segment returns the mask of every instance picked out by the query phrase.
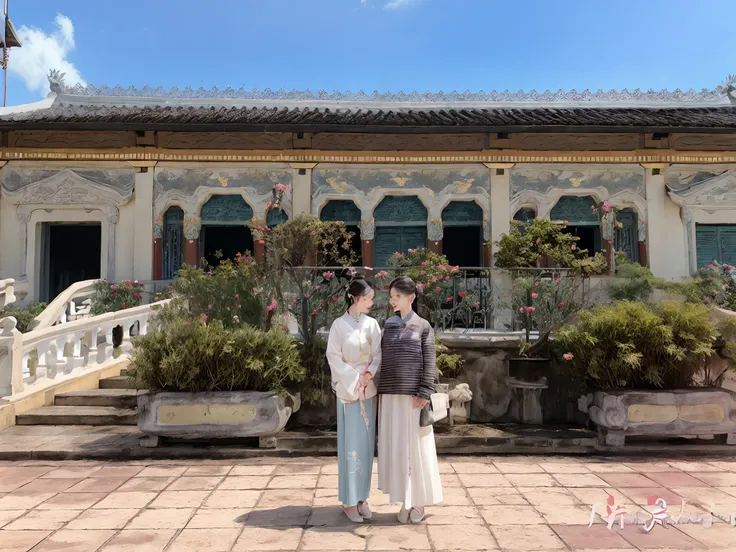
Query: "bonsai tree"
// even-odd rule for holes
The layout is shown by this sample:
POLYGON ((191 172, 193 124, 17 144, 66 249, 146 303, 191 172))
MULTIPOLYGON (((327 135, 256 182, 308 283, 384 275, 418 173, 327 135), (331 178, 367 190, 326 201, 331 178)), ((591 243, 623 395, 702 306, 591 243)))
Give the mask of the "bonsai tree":
POLYGON ((528 358, 539 358, 544 356, 551 335, 577 312, 581 305, 582 279, 574 275, 563 276, 555 274, 550 277, 543 278, 525 277, 517 278, 514 282, 511 300, 511 306, 524 331, 524 336, 521 341, 519 355, 528 358), (537 339, 533 342, 531 333, 537 331, 537 339))
POLYGON ((497 244, 497 249, 494 255, 497 268, 511 269, 524 268, 547 268, 550 263, 562 268, 571 268, 574 262, 585 257, 587 251, 578 249, 577 244, 579 238, 563 231, 567 224, 560 225, 547 219, 538 218, 528 223, 513 222, 511 231, 507 234, 503 234, 497 244))

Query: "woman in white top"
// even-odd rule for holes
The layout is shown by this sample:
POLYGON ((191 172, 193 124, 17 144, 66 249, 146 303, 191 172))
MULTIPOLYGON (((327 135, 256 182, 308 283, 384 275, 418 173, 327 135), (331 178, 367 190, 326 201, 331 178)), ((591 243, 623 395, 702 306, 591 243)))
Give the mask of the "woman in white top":
POLYGON ((346 294, 347 312, 332 324, 329 335, 326 355, 331 371, 333 389, 337 395, 338 449, 338 499, 342 502, 347 518, 358 523, 373 517, 367 501, 370 493, 375 447, 377 404, 377 390, 374 379, 381 363, 381 331, 377 321, 367 315, 373 305, 374 291, 369 283, 361 276, 355 276, 349 284, 346 294))

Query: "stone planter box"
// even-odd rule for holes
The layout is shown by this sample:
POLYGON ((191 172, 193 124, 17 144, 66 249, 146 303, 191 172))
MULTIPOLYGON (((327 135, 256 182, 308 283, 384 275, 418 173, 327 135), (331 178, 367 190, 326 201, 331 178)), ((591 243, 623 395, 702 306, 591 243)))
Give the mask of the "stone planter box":
POLYGON ((597 427, 601 445, 624 446, 626 436, 673 436, 688 435, 710 438, 716 435, 726 434, 728 444, 736 444, 736 395, 728 390, 717 388, 696 388, 690 389, 659 391, 613 390, 595 392, 579 399, 579 409, 587 414, 597 427))
POLYGON ((192 439, 261 437, 261 446, 270 446, 268 439, 283 430, 291 415, 300 408, 299 397, 279 395, 275 393, 248 391, 182 393, 176 392, 149 393, 138 396, 138 429, 150 438, 143 445, 157 446, 160 437, 192 439))

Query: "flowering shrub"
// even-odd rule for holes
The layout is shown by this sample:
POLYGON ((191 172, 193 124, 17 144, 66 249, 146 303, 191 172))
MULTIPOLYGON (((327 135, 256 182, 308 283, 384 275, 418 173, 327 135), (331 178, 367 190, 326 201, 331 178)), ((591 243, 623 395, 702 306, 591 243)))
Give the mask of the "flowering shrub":
POLYGON ((555 266, 562 268, 574 268, 574 262, 583 259, 587 256, 587 250, 580 250, 577 246, 578 237, 564 232, 565 224, 561 225, 546 219, 539 218, 525 224, 515 223, 510 232, 501 236, 497 244, 497 250, 495 254, 495 265, 499 268, 511 269, 520 268, 537 268, 555 266))
POLYGON ((248 324, 258 327, 265 327, 267 323, 266 318, 268 293, 264 292, 259 268, 252 257, 237 255, 235 261, 224 260, 218 266, 207 272, 200 268, 184 267, 179 271, 179 278, 173 285, 175 292, 174 306, 190 313, 208 323, 218 321, 226 328, 248 324))
POLYGON ((540 354, 547 345, 551 334, 579 310, 580 306, 581 288, 582 281, 579 277, 571 276, 562 276, 554 274, 550 277, 526 277, 518 278, 514 281, 510 306, 516 314, 517 320, 521 325, 525 334, 520 346, 520 356, 534 357, 540 354), (531 336, 532 331, 538 331, 538 337, 536 342, 532 343, 531 336))
POLYGON ((390 257, 389 262, 394 277, 401 276, 408 276, 417 283, 417 300, 418 314, 427 319, 434 325, 438 323, 441 309, 443 305, 451 305, 454 301, 454 276, 459 272, 459 267, 449 265, 445 256, 437 254, 427 249, 409 249, 407 254, 396 253, 390 257))
POLYGON ((691 301, 719 307, 731 310, 736 310, 736 280, 734 279, 735 267, 725 263, 720 263, 714 260, 710 265, 697 271, 693 282, 684 288, 686 297, 691 301))
POLYGON ((118 284, 103 280, 96 282, 94 286, 95 292, 92 301, 91 314, 96 315, 110 312, 114 312, 138 306, 142 304, 142 299, 143 285, 137 281, 124 280, 118 284))

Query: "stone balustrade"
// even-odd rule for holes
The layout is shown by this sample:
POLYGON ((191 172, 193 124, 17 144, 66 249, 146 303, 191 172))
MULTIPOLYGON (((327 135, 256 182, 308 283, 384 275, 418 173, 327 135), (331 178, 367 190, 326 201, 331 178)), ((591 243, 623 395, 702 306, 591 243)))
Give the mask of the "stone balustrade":
POLYGON ((86 317, 90 315, 92 303, 92 298, 95 293, 95 285, 98 280, 88 280, 74 283, 67 288, 51 301, 41 314, 35 318, 34 330, 47 328, 55 325, 62 324, 86 317))
POLYGON ((111 359, 116 347, 122 355, 132 351, 131 336, 147 334, 150 321, 154 318, 159 308, 168 301, 163 301, 111 313, 83 318, 50 327, 37 329, 22 335, 16 328, 16 319, 9 317, 0 320, 0 397, 17 395, 29 386, 45 380, 52 380, 77 371, 93 369, 111 359), (117 326, 123 328, 120 343, 114 343, 114 330, 117 326))
POLYGON ((15 300, 14 286, 15 282, 13 279, 0 279, 0 309, 4 308, 7 305, 12 304, 15 300))

